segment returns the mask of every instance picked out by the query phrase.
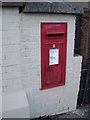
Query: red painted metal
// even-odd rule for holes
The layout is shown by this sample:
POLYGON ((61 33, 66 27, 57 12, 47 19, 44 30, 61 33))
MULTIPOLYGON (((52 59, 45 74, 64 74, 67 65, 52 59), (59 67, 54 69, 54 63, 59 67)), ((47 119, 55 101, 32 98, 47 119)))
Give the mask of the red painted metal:
POLYGON ((66 68, 66 54, 67 38, 67 23, 41 23, 41 89, 53 88, 54 87, 65 85, 66 68), (58 54, 58 64, 56 64, 50 65, 50 51, 51 49, 56 50, 54 49, 58 49, 59 53, 58 54), (54 48, 53 46, 54 43, 54 48))

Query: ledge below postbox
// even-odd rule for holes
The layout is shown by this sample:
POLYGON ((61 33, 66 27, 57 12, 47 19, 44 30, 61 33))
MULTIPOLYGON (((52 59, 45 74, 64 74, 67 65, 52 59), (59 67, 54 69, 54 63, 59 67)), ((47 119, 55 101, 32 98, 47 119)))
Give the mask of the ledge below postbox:
POLYGON ((24 13, 29 13, 27 12, 34 13, 59 13, 74 14, 82 14, 84 12, 83 7, 82 7, 79 5, 74 5, 73 3, 69 2, 51 2, 53 3, 49 2, 26 2, 23 10, 24 13))

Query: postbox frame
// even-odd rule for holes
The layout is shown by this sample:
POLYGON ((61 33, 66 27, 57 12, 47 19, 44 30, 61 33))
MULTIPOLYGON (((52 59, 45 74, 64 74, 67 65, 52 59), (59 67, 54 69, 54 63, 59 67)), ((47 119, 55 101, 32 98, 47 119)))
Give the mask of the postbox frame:
MULTIPOLYGON (((66 60, 67 46, 67 22, 41 22, 41 90, 45 89, 52 88, 65 85, 66 75, 66 60), (45 72, 44 74, 45 70, 45 49, 44 51, 45 47, 44 44, 44 40, 42 40, 46 38, 46 39, 49 39, 45 37, 47 36, 45 35, 48 33, 45 34, 43 31, 43 25, 45 25, 46 24, 65 24, 66 26, 66 31, 60 33, 64 34, 64 37, 66 37, 64 47, 64 63, 62 71, 63 75, 62 73, 63 78, 62 82, 57 84, 54 84, 54 83, 48 86, 44 83, 46 83, 45 76, 45 72)), ((49 38, 50 39, 53 39, 54 41, 54 37, 52 36, 50 37, 49 38)), ((59 43, 62 44, 62 42, 59 43)), ((62 37, 61 35, 60 37, 62 37)), ((53 43, 52 41, 51 43, 53 43)))

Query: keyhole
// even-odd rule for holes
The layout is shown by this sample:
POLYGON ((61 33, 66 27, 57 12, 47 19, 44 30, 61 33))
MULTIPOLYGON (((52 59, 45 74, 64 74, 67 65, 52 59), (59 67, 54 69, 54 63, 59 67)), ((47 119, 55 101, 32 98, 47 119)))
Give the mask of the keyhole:
POLYGON ((52 47, 55 48, 56 46, 56 44, 52 44, 52 47))

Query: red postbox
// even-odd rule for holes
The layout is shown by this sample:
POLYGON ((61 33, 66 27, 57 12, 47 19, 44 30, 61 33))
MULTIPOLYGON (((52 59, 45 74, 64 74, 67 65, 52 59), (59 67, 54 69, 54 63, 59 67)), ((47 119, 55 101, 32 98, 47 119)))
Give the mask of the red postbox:
POLYGON ((45 89, 59 86, 65 85, 65 81, 66 67, 66 53, 67 37, 67 23, 41 23, 41 89, 45 89))

